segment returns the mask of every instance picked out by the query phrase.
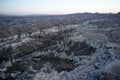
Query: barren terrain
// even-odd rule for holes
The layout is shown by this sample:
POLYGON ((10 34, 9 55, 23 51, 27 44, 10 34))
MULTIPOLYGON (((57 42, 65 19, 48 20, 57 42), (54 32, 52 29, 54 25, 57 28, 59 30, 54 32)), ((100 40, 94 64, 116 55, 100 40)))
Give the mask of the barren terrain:
POLYGON ((114 14, 84 13, 78 13, 76 14, 62 15, 30 16, 0 16, 0 80, 120 80, 120 13, 114 14))

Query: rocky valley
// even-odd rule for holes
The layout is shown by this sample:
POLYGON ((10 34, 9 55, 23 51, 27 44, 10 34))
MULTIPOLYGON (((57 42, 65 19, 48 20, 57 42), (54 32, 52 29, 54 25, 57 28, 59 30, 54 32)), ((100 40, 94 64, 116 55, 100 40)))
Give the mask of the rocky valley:
POLYGON ((0 18, 0 80, 120 80, 120 13, 115 14, 85 13, 76 13, 78 14, 58 15, 51 15, 39 16, 41 15, 33 16, 35 15, 29 16, 7 16, 1 15, 0 18))

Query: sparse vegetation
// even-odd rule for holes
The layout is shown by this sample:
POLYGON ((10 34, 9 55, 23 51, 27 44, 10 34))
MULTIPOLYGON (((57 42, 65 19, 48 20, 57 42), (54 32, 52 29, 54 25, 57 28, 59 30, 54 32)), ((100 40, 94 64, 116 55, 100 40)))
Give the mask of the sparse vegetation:
POLYGON ((120 64, 120 56, 119 52, 120 46, 120 29, 119 14, 98 14, 84 13, 82 14, 59 15, 45 16, 26 16, 22 17, 18 16, 10 17, 12 16, 0 16, 0 71, 0 79, 3 80, 55 80, 109 80, 120 80, 119 71, 120 67, 119 62, 120 64))

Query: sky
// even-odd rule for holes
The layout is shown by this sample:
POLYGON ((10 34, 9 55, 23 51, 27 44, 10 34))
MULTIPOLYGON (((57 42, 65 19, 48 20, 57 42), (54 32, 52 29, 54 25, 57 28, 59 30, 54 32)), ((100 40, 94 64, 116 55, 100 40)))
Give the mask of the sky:
POLYGON ((35 14, 61 14, 78 13, 90 12, 94 13, 96 12, 105 13, 116 13, 120 11, 120 0, 0 0, 0 14, 13 14, 18 15, 35 14))

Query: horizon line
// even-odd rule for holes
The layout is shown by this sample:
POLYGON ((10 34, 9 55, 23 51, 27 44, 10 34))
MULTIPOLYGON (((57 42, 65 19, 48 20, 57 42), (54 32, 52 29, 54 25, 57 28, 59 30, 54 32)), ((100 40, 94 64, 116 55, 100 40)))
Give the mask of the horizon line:
POLYGON ((29 14, 13 14, 15 13, 11 14, 0 13, 0 15, 11 16, 26 16, 39 15, 43 16, 50 15, 66 15, 73 14, 77 14, 81 13, 82 14, 86 13, 97 14, 97 13, 100 14, 116 14, 120 12, 120 11, 118 12, 77 12, 65 13, 41 13, 29 14))

